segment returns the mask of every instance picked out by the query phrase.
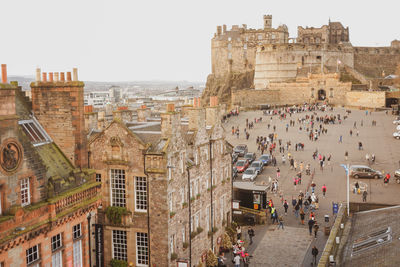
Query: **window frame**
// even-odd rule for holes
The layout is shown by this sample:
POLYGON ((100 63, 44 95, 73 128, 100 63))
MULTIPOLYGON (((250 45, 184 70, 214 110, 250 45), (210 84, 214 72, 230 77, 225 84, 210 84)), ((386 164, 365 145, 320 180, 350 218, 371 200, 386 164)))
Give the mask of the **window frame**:
POLYGON ((147 181, 147 177, 141 176, 135 176, 135 199, 134 197, 135 211, 138 212, 147 212, 148 206, 147 185, 148 187, 147 181), (138 199, 139 196, 144 196, 144 200, 142 199, 143 200, 138 199), (139 202, 143 202, 144 203, 139 203, 139 202), (140 206, 139 208, 137 207, 140 206), (139 186, 138 184, 139 182, 139 186))
POLYGON ((58 234, 52 236, 51 239, 51 251, 54 252, 55 252, 63 248, 63 237, 62 233, 58 233, 58 234))
POLYGON ((40 260, 40 249, 39 244, 37 244, 31 247, 26 250, 26 262, 27 266, 29 266, 40 260), (36 258, 30 261, 29 262, 29 257, 35 255, 36 255, 36 258), (32 253, 31 253, 28 251, 32 249, 32 253), (36 249, 37 250, 33 251, 35 247, 36 249))
POLYGON ((148 234, 146 233, 136 232, 136 266, 149 266, 149 249, 148 251, 149 245, 148 234), (144 263, 140 262, 139 264, 139 260, 147 262, 148 263, 144 263), (144 259, 139 259, 139 256, 144 257, 144 259), (144 245, 138 243, 144 243, 144 245), (145 252, 145 254, 143 254, 141 253, 145 252), (140 237, 140 241, 139 239, 140 237))
MULTIPOLYGON (((126 202, 127 202, 126 197, 126 174, 125 169, 110 169, 110 200, 111 206, 123 207, 127 207, 126 202), (119 191, 114 193, 113 190, 113 186, 117 185, 121 185, 119 184, 123 184, 123 188, 114 187, 116 191, 119 191), (114 178, 116 181, 116 179, 121 180, 120 174, 121 175, 123 175, 123 183, 119 182, 113 182, 114 178), (114 177, 113 174, 113 171, 120 171, 118 178, 114 177), (118 199, 116 202, 117 198, 121 198, 122 195, 123 197, 123 202, 122 199, 118 199)), ((118 175, 116 174, 114 174, 114 175, 118 175)))
POLYGON ((30 183, 30 178, 28 177, 20 180, 20 188, 21 206, 23 207, 27 206, 31 204, 31 200, 30 183), (23 192, 26 192, 26 197, 24 197, 25 193, 23 192), (24 185, 25 183, 26 187, 24 185), (24 200, 25 199, 27 200, 24 200))
POLYGON ((127 238, 127 231, 121 230, 115 229, 117 230, 112 230, 112 237, 111 235, 112 241, 112 258, 118 260, 126 261, 128 260, 128 256, 127 243, 128 245, 127 238), (116 249, 120 250, 116 253, 116 249), (119 255, 115 255, 117 254, 121 254, 119 255), (114 242, 117 241, 119 242, 114 242))

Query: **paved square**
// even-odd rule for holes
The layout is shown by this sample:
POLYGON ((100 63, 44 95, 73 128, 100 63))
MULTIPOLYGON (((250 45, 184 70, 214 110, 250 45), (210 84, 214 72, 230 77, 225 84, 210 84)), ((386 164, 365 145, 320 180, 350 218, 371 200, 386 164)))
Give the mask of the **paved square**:
MULTIPOLYGON (((343 163, 368 165, 364 155, 374 153, 377 161, 370 167, 381 171, 390 172, 392 178, 387 186, 383 186, 383 180, 365 179, 358 179, 368 185, 368 202, 395 204, 400 204, 398 196, 400 189, 400 185, 395 183, 393 176, 395 170, 399 168, 400 152, 400 141, 393 138, 392 135, 396 128, 393 124, 394 116, 381 111, 366 115, 366 111, 352 110, 347 119, 340 124, 321 124, 327 130, 327 134, 321 134, 318 141, 310 141, 306 131, 307 125, 299 124, 298 119, 314 113, 312 112, 302 112, 288 116, 281 121, 277 115, 271 116, 266 116, 260 111, 241 112, 239 116, 230 118, 224 125, 228 141, 234 146, 243 143, 247 144, 250 152, 256 152, 258 158, 262 154, 257 149, 256 140, 257 136, 267 136, 271 133, 275 133, 272 126, 276 126, 277 139, 282 139, 282 143, 285 147, 285 155, 287 160, 286 142, 290 141, 292 145, 290 152, 298 163, 311 164, 311 169, 315 171, 314 183, 316 183, 315 191, 319 198, 319 209, 316 213, 316 219, 323 227, 323 218, 325 214, 332 216, 332 202, 346 202, 346 179, 344 169, 339 165, 343 163), (332 156, 330 166, 325 165, 324 169, 320 170, 318 159, 314 161, 312 155, 316 148, 321 155, 332 156), (262 122, 254 123, 254 128, 249 130, 250 138, 246 140, 244 133, 247 118, 250 122, 257 118, 262 118, 262 122), (232 126, 240 128, 239 138, 230 134, 232 126), (295 151, 294 144, 299 142, 305 144, 304 151, 295 151), (287 133, 285 129, 290 120, 295 120, 295 126, 289 127, 287 133), (327 188, 326 197, 323 199, 321 187, 325 184, 327 188), (358 150, 358 142, 362 142, 364 150, 358 150), (349 154, 347 162, 344 157, 346 150, 349 154), (372 126, 372 120, 377 121, 377 126, 372 126), (339 143, 339 136, 342 135, 343 142, 339 143), (350 129, 354 133, 350 136, 350 129), (353 127, 355 122, 357 128, 353 127), (302 130, 298 129, 302 125, 302 130)), ((296 174, 295 170, 290 170, 288 161, 282 165, 281 154, 277 145, 278 150, 272 153, 276 156, 281 173, 279 184, 283 197, 289 202, 289 209, 288 216, 285 216, 285 225, 292 234, 288 235, 281 231, 282 239, 278 237, 269 240, 269 246, 279 248, 283 246, 289 252, 302 236, 303 231, 307 237, 308 231, 307 227, 299 224, 299 220, 292 213, 291 199, 298 196, 300 190, 304 192, 311 181, 310 176, 302 175, 303 179, 302 184, 295 188, 293 184, 293 178, 296 174), (298 228, 298 232, 290 229, 298 228), (288 237, 293 237, 293 241, 288 237)), ((256 182, 267 181, 276 177, 276 168, 270 165, 257 177, 256 182)), ((316 111, 317 116, 334 115, 340 114, 342 121, 347 112, 344 108, 334 108, 334 111, 316 111)), ((279 214, 283 214, 283 207, 280 201, 279 194, 275 195, 269 192, 268 198, 272 197, 279 214)), ((362 202, 361 195, 350 193, 350 202, 362 202)), ((280 258, 281 249, 274 249, 267 255, 280 258)), ((303 242, 299 243, 305 246, 301 251, 306 251, 309 244, 308 238, 303 242)), ((265 251, 270 251, 262 248, 267 244, 262 242, 258 245, 265 251)), ((297 267, 301 265, 303 258, 298 258, 297 267)), ((315 122, 314 130, 319 128, 320 122, 315 122)), ((263 262, 255 256, 252 262, 263 262)), ((350 184, 355 183, 355 179, 350 177, 350 184)), ((267 231, 266 236, 273 234, 267 231)))

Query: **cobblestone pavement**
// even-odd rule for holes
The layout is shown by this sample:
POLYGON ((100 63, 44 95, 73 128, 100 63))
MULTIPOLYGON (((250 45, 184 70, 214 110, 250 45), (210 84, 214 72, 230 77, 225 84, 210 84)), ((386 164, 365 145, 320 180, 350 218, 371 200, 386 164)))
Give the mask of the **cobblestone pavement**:
MULTIPOLYGON (((400 141, 391 137, 396 128, 392 123, 394 116, 387 115, 383 112, 374 112, 366 117, 365 111, 352 110, 348 118, 340 124, 328 125, 323 125, 328 131, 326 135, 321 135, 318 141, 310 141, 305 131, 300 131, 297 119, 311 113, 307 112, 295 114, 281 121, 277 116, 263 116, 261 111, 242 112, 239 116, 230 118, 228 122, 224 123, 228 141, 234 146, 243 143, 247 144, 250 152, 256 152, 258 158, 261 152, 256 150, 256 136, 265 136, 274 132, 272 126, 276 126, 277 139, 282 139, 283 144, 290 140, 292 144, 292 148, 290 152, 298 163, 303 162, 305 166, 308 162, 315 171, 316 194, 319 195, 319 208, 316 212, 316 219, 320 225, 320 231, 325 225, 323 215, 327 214, 331 216, 330 225, 332 221, 332 202, 346 202, 346 179, 341 163, 358 164, 366 165, 365 153, 376 154, 376 162, 371 167, 381 171, 389 171, 393 177, 394 170, 399 169, 400 151, 400 141), (318 160, 313 160, 312 153, 316 150, 327 157, 330 153, 332 157, 330 166, 325 166, 324 170, 320 170, 318 160), (255 123, 253 129, 249 130, 250 138, 246 140, 243 132, 245 125, 246 118, 253 122, 255 117, 263 118, 261 123, 255 123), (240 132, 239 138, 231 135, 231 126, 239 126, 240 132), (294 145, 297 141, 305 144, 304 151, 295 151, 294 145), (285 128, 290 119, 296 120, 296 124, 286 133, 285 128), (321 187, 325 184, 327 188, 326 198, 322 197, 321 187), (363 142, 364 150, 358 150, 358 141, 363 142), (345 150, 350 154, 347 162, 344 156, 345 150), (343 136, 343 143, 338 142, 340 134, 343 136), (377 126, 372 126, 372 120, 377 120, 377 126), (348 133, 353 129, 353 137, 348 133), (353 128, 355 121, 358 129, 353 128), (270 130, 266 128, 270 123, 270 130), (359 130, 359 136, 355 135, 359 130)), ((289 202, 289 209, 288 214, 285 218, 285 231, 270 231, 264 226, 265 237, 258 244, 254 243, 256 256, 252 260, 252 266, 270 266, 271 262, 277 263, 273 266, 286 266, 281 264, 273 258, 281 259, 286 254, 282 252, 282 247, 286 248, 287 253, 298 253, 292 257, 296 260, 289 266, 301 266, 306 252, 312 241, 308 237, 308 227, 300 224, 298 219, 293 215, 291 203, 292 197, 297 197, 300 190, 304 192, 311 181, 310 176, 303 175, 302 185, 294 187, 293 180, 296 172, 289 169, 289 163, 282 164, 278 145, 278 152, 274 152, 281 172, 279 184, 283 197, 289 202), (297 241, 305 237, 302 242, 297 241), (269 249, 264 249, 267 244, 269 249), (285 233, 290 231, 291 235, 285 233)), ((383 186, 383 180, 365 179, 359 179, 367 184, 369 193, 367 201, 377 203, 400 204, 398 196, 400 185, 392 178, 388 186, 383 186)), ((264 169, 262 174, 257 177, 256 182, 268 182, 268 177, 276 178, 276 167, 269 166, 264 169)), ((283 214, 283 208, 279 196, 269 192, 267 197, 272 198, 279 214, 283 214)), ((333 114, 347 115, 344 108, 335 108, 333 112, 329 111, 324 112, 318 111, 318 117, 333 114)), ((350 202, 361 202, 361 195, 350 193, 350 202)), ((317 242, 321 254, 325 243, 317 242)), ((350 184, 355 183, 356 179, 350 178, 350 184)), ((321 232, 318 238, 322 238, 321 232)))

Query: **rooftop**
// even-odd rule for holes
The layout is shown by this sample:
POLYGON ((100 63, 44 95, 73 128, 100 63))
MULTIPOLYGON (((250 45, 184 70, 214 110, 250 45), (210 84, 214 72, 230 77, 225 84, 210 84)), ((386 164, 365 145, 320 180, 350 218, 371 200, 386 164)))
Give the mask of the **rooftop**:
POLYGON ((395 206, 386 208, 379 209, 355 213, 353 216, 352 226, 344 253, 344 262, 343 266, 400 266, 400 210, 400 206, 395 206))

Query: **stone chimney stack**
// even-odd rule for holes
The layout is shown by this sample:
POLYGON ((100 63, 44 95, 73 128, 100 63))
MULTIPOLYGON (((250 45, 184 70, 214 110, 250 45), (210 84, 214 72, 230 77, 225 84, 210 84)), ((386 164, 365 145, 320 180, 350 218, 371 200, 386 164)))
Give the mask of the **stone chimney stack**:
POLYGON ((205 124, 206 120, 206 116, 205 109, 200 107, 196 107, 189 109, 189 125, 188 129, 191 131, 196 131, 206 126, 205 124))
POLYGON ((5 64, 1 64, 1 71, 2 77, 1 79, 2 83, 7 83, 7 65, 5 64))
POLYGON ((213 126, 217 124, 220 120, 219 114, 218 97, 216 96, 211 96, 210 99, 210 106, 206 108, 206 125, 209 126, 213 126))
MULTIPOLYGON (((3 85, 0 89, 0 130, 3 126, 7 126, 7 124, 6 120, 11 119, 11 120, 15 120, 13 125, 16 126, 16 122, 15 118, 16 112, 16 91, 18 87, 12 84, 7 84, 7 69, 6 64, 1 64, 1 76, 2 74, 1 80, 3 85)), ((0 137, 0 142, 1 140, 1 135, 0 137)), ((1 134, 3 132, 1 131, 0 131, 1 134)))
POLYGON ((147 108, 146 105, 142 105, 138 110, 137 108, 137 121, 140 122, 146 122, 147 120, 147 118, 149 118, 151 114, 150 108, 147 108))
POLYGON ((41 81, 41 70, 42 69, 38 68, 36 70, 36 81, 39 82, 41 81))
POLYGON ((59 73, 53 73, 54 82, 52 82, 52 76, 49 72, 49 78, 50 82, 47 82, 47 73, 43 72, 41 81, 37 79, 36 81, 31 83, 32 103, 32 110, 36 117, 44 128, 70 161, 77 167, 87 167, 87 139, 85 130, 84 109, 84 83, 80 81, 72 81, 67 73, 67 81, 65 81, 65 73, 61 71, 61 79, 62 83, 59 82, 59 73))
POLYGON ((180 119, 180 115, 179 113, 175 111, 175 105, 171 103, 172 104, 167 104, 166 111, 166 112, 161 114, 161 137, 164 138, 169 138, 173 136, 178 137, 176 136, 180 136, 180 130, 181 128, 180 123, 181 125, 180 119))

